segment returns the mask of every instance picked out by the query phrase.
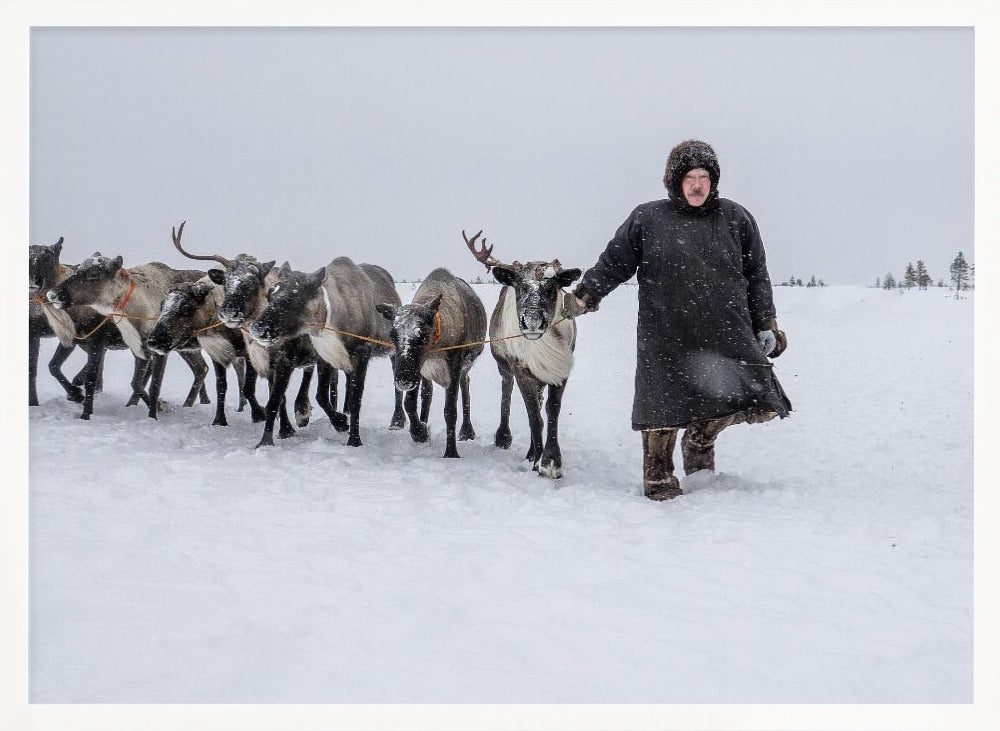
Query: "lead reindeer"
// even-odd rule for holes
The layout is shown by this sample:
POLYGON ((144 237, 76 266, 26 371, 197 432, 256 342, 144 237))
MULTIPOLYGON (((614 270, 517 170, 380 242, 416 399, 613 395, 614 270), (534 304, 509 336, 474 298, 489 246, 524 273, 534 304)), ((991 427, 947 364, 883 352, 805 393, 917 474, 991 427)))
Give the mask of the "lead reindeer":
POLYGON ((406 393, 405 404, 410 423, 410 433, 415 442, 425 442, 428 438, 426 423, 429 412, 433 381, 446 390, 444 412, 447 434, 445 458, 458 458, 456 438, 457 404, 460 389, 463 403, 463 423, 457 438, 464 440, 475 439, 475 434, 470 418, 469 370, 482 351, 487 324, 485 307, 469 284, 440 267, 429 274, 415 293, 410 304, 401 307, 388 303, 377 304, 376 308, 392 325, 389 337, 395 348, 394 372, 396 393, 406 393), (423 391, 421 414, 417 414, 417 389, 422 384, 423 391))
POLYGON ((576 327, 569 295, 562 290, 581 276, 581 269, 563 269, 558 260, 504 263, 492 257, 493 246, 487 246, 485 237, 477 250, 476 241, 482 230, 469 239, 463 230, 462 235, 468 248, 503 287, 490 319, 489 331, 491 352, 497 363, 502 380, 500 419, 494 442, 497 447, 508 449, 513 441, 509 424, 510 402, 515 379, 526 407, 531 434, 530 446, 525 458, 540 476, 556 479, 562 477, 562 458, 558 438, 558 424, 563 393, 572 368, 576 337, 576 327), (543 398, 546 387, 549 393, 544 405, 547 422, 547 434, 543 444, 543 398))

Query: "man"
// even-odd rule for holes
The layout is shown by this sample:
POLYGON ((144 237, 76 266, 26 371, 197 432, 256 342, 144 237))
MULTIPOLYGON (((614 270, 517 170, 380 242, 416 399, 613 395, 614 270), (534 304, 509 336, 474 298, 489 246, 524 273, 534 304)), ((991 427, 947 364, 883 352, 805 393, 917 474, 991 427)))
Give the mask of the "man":
POLYGON ((718 195, 720 168, 714 150, 705 142, 690 140, 679 143, 669 154, 664 179, 669 198, 639 205, 631 214, 575 290, 578 307, 594 312, 602 298, 638 271, 639 297, 637 360, 632 427, 642 432, 644 456, 643 477, 645 496, 658 501, 682 495, 679 480, 674 474, 673 453, 679 428, 683 428, 682 453, 685 474, 714 469, 714 443, 719 433, 731 424, 760 422, 787 416, 792 407, 774 375, 767 355, 777 356, 784 348, 784 335, 777 330, 771 287, 762 243, 754 218, 743 207, 718 195))

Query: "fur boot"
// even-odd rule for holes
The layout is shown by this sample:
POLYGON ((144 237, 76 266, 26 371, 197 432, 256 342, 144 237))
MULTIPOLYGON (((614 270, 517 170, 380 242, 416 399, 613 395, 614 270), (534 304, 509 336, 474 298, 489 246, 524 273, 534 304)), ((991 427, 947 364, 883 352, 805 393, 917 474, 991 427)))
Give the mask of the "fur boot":
POLYGON ((674 467, 673 456, 677 435, 677 428, 662 429, 642 431, 643 447, 643 479, 644 493, 649 499, 661 501, 673 498, 682 494, 678 478, 673 473, 674 467))

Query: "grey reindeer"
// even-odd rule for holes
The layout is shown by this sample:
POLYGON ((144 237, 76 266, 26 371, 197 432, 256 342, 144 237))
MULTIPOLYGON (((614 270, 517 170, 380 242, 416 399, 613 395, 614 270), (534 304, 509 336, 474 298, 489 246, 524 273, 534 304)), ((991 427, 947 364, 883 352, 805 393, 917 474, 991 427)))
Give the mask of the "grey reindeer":
MULTIPOLYGON (((48 366, 49 373, 62 385, 69 401, 83 404, 82 419, 88 419, 92 413, 95 393, 101 391, 104 358, 107 350, 123 350, 127 347, 118 330, 105 324, 105 317, 90 307, 54 308, 44 295, 73 272, 75 267, 59 263, 64 239, 60 237, 54 245, 29 245, 29 406, 38 406, 36 379, 41 337, 55 337, 59 340, 48 366), (62 365, 78 346, 87 354, 87 361, 70 382, 62 372, 62 365)), ((145 370, 142 360, 136 357, 132 387, 143 399, 149 401, 143 389, 142 377, 145 370)))
POLYGON ((483 350, 487 323, 485 309, 480 299, 469 284, 443 268, 436 268, 425 278, 408 305, 398 306, 391 303, 378 303, 377 310, 391 323, 390 340, 395 347, 394 378, 397 393, 405 393, 405 409, 410 422, 410 433, 415 442, 425 442, 429 437, 427 423, 432 396, 433 382, 445 389, 444 414, 447 432, 445 458, 458 458, 456 439, 457 406, 459 390, 462 396, 463 418, 458 440, 470 440, 476 438, 470 417, 469 370, 483 350), (418 385, 422 390, 420 415, 416 414, 418 385))
MULTIPOLYGON (((126 405, 131 406, 142 400, 147 404, 150 417, 156 418, 159 405, 159 395, 166 359, 149 351, 144 342, 153 322, 158 316, 165 292, 174 282, 195 279, 205 273, 188 270, 176 270, 157 262, 137 266, 127 270, 123 268, 123 257, 108 258, 96 252, 45 293, 47 301, 55 309, 71 313, 79 308, 88 307, 105 317, 112 315, 113 328, 106 324, 97 329, 89 329, 84 336, 88 341, 96 338, 107 347, 118 347, 118 339, 131 350, 137 362, 132 381, 132 394, 126 405), (149 380, 148 391, 142 389, 149 380)), ((180 354, 194 374, 194 381, 183 406, 191 406, 199 396, 203 404, 210 401, 203 384, 209 368, 199 353, 188 350, 180 354)), ((93 409, 93 394, 103 361, 103 350, 96 354, 93 349, 89 354, 88 371, 82 418, 89 419, 93 409)))
MULTIPOLYGON (((294 402, 296 424, 300 427, 308 425, 311 412, 308 390, 314 370, 318 370, 316 400, 337 431, 347 431, 347 416, 336 411, 336 375, 332 368, 318 359, 307 336, 291 338, 273 347, 265 347, 256 342, 249 333, 249 328, 267 305, 266 293, 278 281, 280 274, 273 261, 261 262, 253 255, 241 253, 232 260, 217 253, 202 255, 190 253, 182 247, 181 240, 186 221, 171 232, 174 246, 182 255, 193 260, 214 261, 222 265, 223 269, 211 268, 207 275, 213 283, 223 288, 223 297, 215 317, 227 328, 242 335, 247 355, 247 372, 243 390, 245 398, 250 402, 253 423, 268 422, 268 407, 260 408, 255 396, 255 383, 258 375, 268 380, 269 388, 268 404, 274 404, 270 424, 257 446, 273 445, 273 420, 279 418, 279 438, 289 438, 296 433, 287 412, 285 396, 292 373, 297 369, 303 369, 301 384, 294 402)), ((286 261, 281 269, 291 271, 286 261)))
POLYGON ((513 383, 515 379, 526 407, 531 434, 529 449, 525 458, 540 476, 557 479, 563 476, 562 456, 558 438, 558 425, 564 389, 573 366, 576 335, 572 296, 561 290, 581 276, 581 269, 563 269, 558 260, 504 263, 492 256, 493 246, 487 246, 485 237, 477 250, 476 241, 482 230, 470 239, 462 231, 466 246, 503 287, 490 319, 490 347, 502 378, 500 420, 494 442, 497 447, 508 449, 512 442, 509 418, 513 383), (544 419, 542 413, 543 397, 546 386, 548 390, 544 419), (544 442, 542 436, 547 417, 547 432, 544 442))
MULTIPOLYGON (((268 289, 266 307, 250 326, 250 334, 261 347, 273 348, 303 335, 307 336, 319 358, 347 375, 348 446, 361 446, 360 429, 360 410, 370 357, 388 356, 391 349, 384 344, 388 335, 388 325, 375 310, 376 296, 382 301, 389 293, 399 302, 398 294, 383 291, 364 269, 346 257, 339 257, 311 274, 283 269, 277 282, 268 289)), ((272 444, 273 419, 269 412, 261 444, 272 444)), ((393 424, 398 425, 400 404, 397 396, 396 412, 393 416, 393 424)), ((385 281, 392 282, 391 276, 385 271, 385 281)), ((268 412, 273 399, 269 399, 268 412)))
MULTIPOLYGON (((162 355, 195 342, 208 354, 214 368, 216 380, 216 411, 213 425, 226 426, 225 400, 228 388, 227 370, 231 365, 236 372, 239 388, 238 412, 242 412, 248 400, 245 394, 245 376, 248 360, 245 340, 239 331, 223 327, 216 317, 224 294, 224 287, 213 282, 208 275, 193 283, 185 282, 174 285, 165 299, 160 315, 148 337, 148 347, 154 352, 162 355)), ((262 410, 251 392, 249 399, 252 409, 262 410)))

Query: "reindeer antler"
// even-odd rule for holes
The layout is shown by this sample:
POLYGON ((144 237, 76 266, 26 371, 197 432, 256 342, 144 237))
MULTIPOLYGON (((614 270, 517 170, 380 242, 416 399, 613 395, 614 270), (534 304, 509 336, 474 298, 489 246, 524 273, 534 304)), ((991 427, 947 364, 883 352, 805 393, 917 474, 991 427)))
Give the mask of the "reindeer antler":
POLYGON ((482 229, 470 239, 466 235, 463 229, 462 235, 465 242, 470 251, 477 260, 484 264, 488 272, 495 266, 506 266, 503 262, 491 256, 493 246, 487 246, 485 237, 481 240, 482 247, 477 251, 475 243, 478 237, 482 234, 482 229))
POLYGON ((211 255, 194 255, 186 251, 182 248, 180 243, 182 234, 186 221, 180 224, 179 228, 175 229, 172 226, 172 238, 175 246, 181 254, 188 258, 196 260, 210 260, 219 262, 229 269, 234 268, 235 264, 231 261, 217 254, 211 255))

